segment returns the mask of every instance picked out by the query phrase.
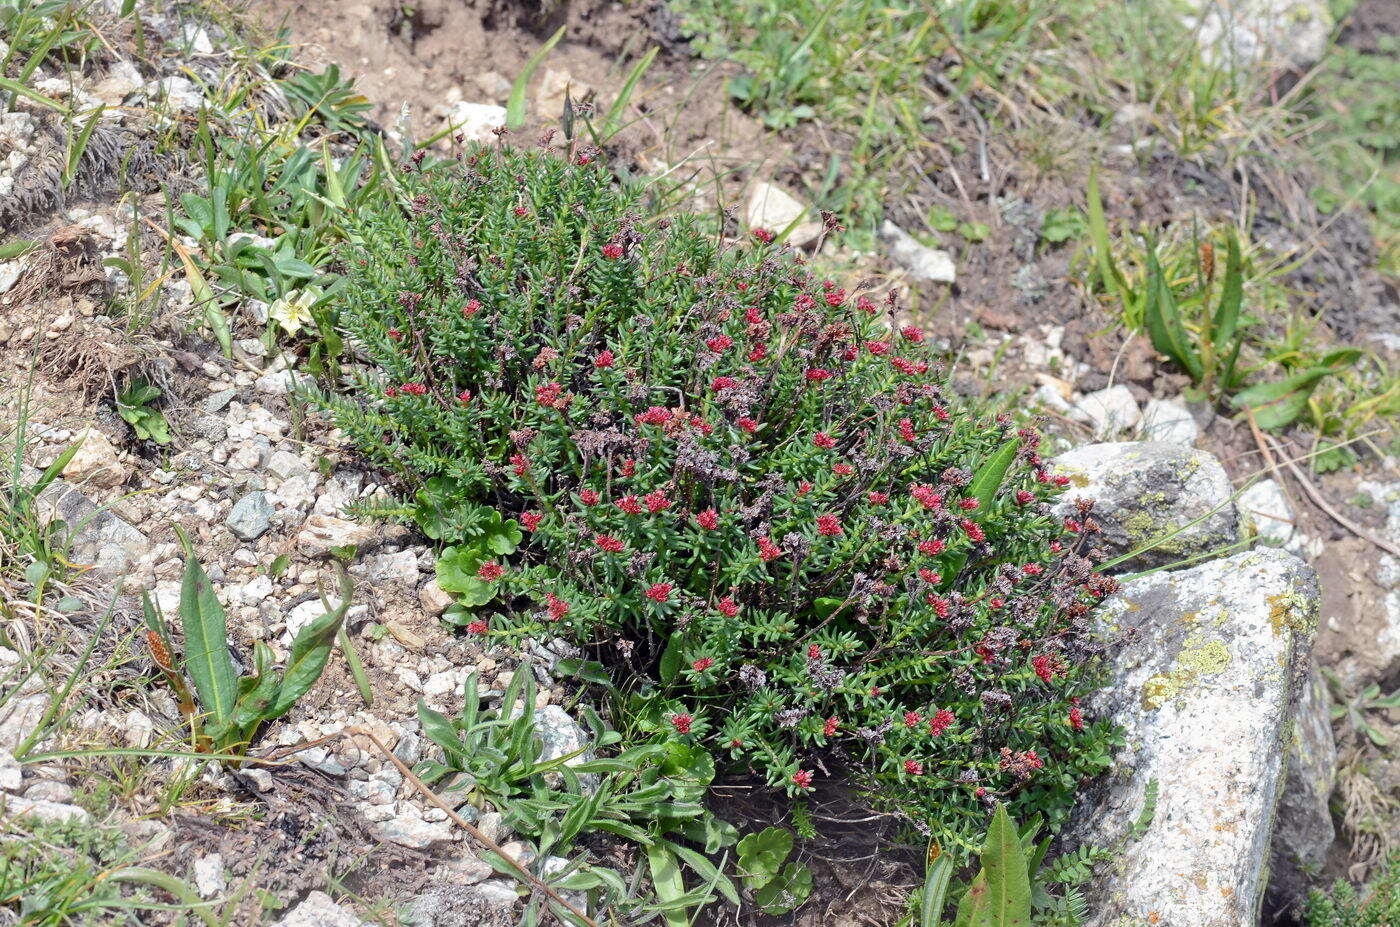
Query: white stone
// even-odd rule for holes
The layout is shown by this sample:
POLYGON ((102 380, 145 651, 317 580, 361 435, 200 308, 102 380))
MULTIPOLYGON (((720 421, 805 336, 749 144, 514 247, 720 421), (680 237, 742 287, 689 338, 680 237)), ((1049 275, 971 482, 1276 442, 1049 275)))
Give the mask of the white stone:
POLYGON ((365 578, 378 582, 396 581, 416 586, 419 575, 418 558, 416 553, 410 549, 399 552, 384 554, 366 559, 363 563, 365 578))
MULTIPOLYGON (((318 597, 297 605, 288 612, 285 619, 286 633, 286 642, 290 643, 303 629, 327 613, 327 609, 318 597)), ((332 609, 338 607, 340 603, 340 599, 331 595, 327 600, 332 609)))
POLYGON ((283 918, 270 925, 270 927, 366 927, 365 923, 353 914, 351 910, 337 904, 327 895, 320 891, 313 891, 299 904, 283 918))
POLYGON ((1139 434, 1144 440, 1153 440, 1193 446, 1200 435, 1200 428, 1195 419, 1185 407, 1173 401, 1154 398, 1148 401, 1143 410, 1139 434))
POLYGON ((0 264, 0 295, 8 292, 18 280, 22 274, 26 265, 23 260, 8 261, 0 264))
POLYGON ((1254 484, 1242 492, 1236 500, 1243 524, 1254 531, 1262 543, 1270 546, 1283 547, 1295 553, 1301 552, 1303 536, 1296 526, 1294 516, 1279 484, 1274 479, 1264 479, 1254 484))
POLYGON ((99 488, 113 488, 125 482, 129 475, 129 470, 123 462, 117 449, 103 433, 94 429, 88 431, 82 438, 80 447, 62 471, 64 478, 74 483, 86 483, 99 488))
POLYGON ((1319 602, 1315 573, 1305 563, 1280 550, 1260 549, 1175 572, 1156 573, 1127 582, 1099 611, 1099 621, 1127 641, 1112 654, 1110 682, 1084 705, 1089 717, 1110 719, 1124 731, 1125 744, 1116 757, 1113 771, 1081 797, 1068 830, 1069 844, 1116 848, 1114 861, 1090 887, 1091 927, 1148 922, 1163 927, 1237 927, 1258 922, 1276 806, 1281 792, 1286 740, 1304 676, 1319 602), (1141 839, 1129 839, 1151 781, 1158 789, 1155 814, 1141 839))
POLYGON ((173 76, 156 83, 156 98, 165 100, 175 112, 194 112, 204 105, 204 96, 188 78, 173 76))
POLYGON ((194 880, 196 889, 203 898, 212 898, 223 893, 227 888, 223 862, 221 855, 216 852, 199 857, 194 864, 194 880))
POLYGON ((314 514, 309 516, 296 537, 297 546, 308 557, 326 556, 337 548, 356 547, 373 539, 376 535, 371 528, 329 515, 314 514))
POLYGON ((783 189, 772 183, 760 182, 753 187, 747 206, 747 222, 751 229, 763 228, 777 237, 793 223, 798 222, 786 240, 794 246, 801 247, 814 241, 821 235, 823 227, 820 221, 800 221, 808 215, 809 211, 805 205, 783 189))
POLYGON ((570 99, 576 103, 585 98, 593 89, 566 71, 547 69, 535 93, 536 115, 545 120, 555 120, 561 118, 563 114, 566 89, 570 99))
POLYGON ((1141 420, 1141 411, 1127 385, 1119 384, 1114 386, 1084 395, 1075 406, 1071 414, 1074 419, 1091 424, 1095 436, 1100 439, 1131 431, 1141 420))
POLYGON ((1197 36, 1209 62, 1243 70, 1266 67, 1305 69, 1322 57, 1328 46, 1334 23, 1329 4, 1324 0, 1194 0, 1188 25, 1199 30, 1197 36))
POLYGON ((1047 384, 1040 384, 1032 395, 1032 400, 1044 408, 1063 414, 1067 414, 1071 411, 1071 407, 1058 390, 1047 384))
POLYGON ((374 829, 380 837, 411 849, 424 849, 436 843, 452 841, 455 837, 452 825, 446 822, 432 822, 426 821, 416 813, 409 811, 376 825, 374 829))
POLYGON ((270 474, 279 479, 286 480, 309 472, 309 466, 296 454, 283 450, 275 451, 267 462, 266 469, 270 474))
POLYGON ((435 579, 431 579, 419 589, 419 596, 420 602, 426 612, 435 617, 441 615, 454 601, 451 595, 443 590, 435 579))
POLYGON ((1077 499, 1094 500, 1092 518, 1102 527, 1093 542, 1113 555, 1127 554, 1149 545, 1155 545, 1112 568, 1121 570, 1170 565, 1186 559, 1214 554, 1239 540, 1239 520, 1229 479, 1219 461, 1203 451, 1163 442, 1112 442, 1087 445, 1058 456, 1051 461, 1052 471, 1070 479, 1070 484, 1053 509, 1058 518, 1078 517, 1077 499))
POLYGON ((132 62, 125 59, 119 59, 110 66, 105 77, 93 87, 92 91, 95 97, 109 106, 120 106, 126 98, 144 86, 144 80, 132 62))
POLYGON ((29 798, 20 796, 0 797, 5 814, 20 817, 32 817, 45 822, 52 823, 87 822, 90 817, 89 813, 79 806, 29 798))
POLYGON ((20 789, 22 784, 22 767, 8 749, 0 749, 0 791, 14 792, 20 789))
POLYGON ((888 248, 890 257, 908 272, 910 278, 926 282, 955 283, 956 270, 951 254, 944 250, 930 247, 921 243, 894 223, 886 220, 881 229, 881 236, 888 248))
POLYGON ((465 141, 473 141, 485 144, 491 143, 495 138, 492 130, 505 125, 507 113, 505 108, 497 105, 461 101, 452 105, 447 114, 446 119, 453 132, 463 135, 465 141))

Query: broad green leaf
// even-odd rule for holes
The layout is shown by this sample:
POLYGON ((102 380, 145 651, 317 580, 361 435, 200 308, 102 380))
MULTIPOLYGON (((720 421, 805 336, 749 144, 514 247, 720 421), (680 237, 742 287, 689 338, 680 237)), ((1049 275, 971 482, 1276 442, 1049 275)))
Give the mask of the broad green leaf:
POLYGON ((686 916, 684 910, 667 907, 683 899, 686 893, 683 879, 675 856, 662 842, 658 841, 646 847, 647 861, 654 889, 658 898, 662 903, 662 915, 667 927, 689 927, 689 920, 686 916))
POLYGON ((313 686, 323 673, 352 600, 352 591, 347 577, 342 581, 339 604, 301 630, 293 641, 288 661, 276 699, 263 719, 270 720, 280 717, 292 708, 298 699, 313 686))
POLYGON ((695 871, 703 880, 715 886, 726 899, 736 906, 741 903, 737 888, 731 879, 727 876, 713 863, 703 855, 690 848, 668 841, 664 841, 670 850, 695 871))
POLYGON ((1235 408, 1250 408, 1259 427, 1266 429, 1274 429, 1284 427, 1296 420, 1306 410, 1308 401, 1322 379, 1338 372, 1358 360, 1362 353, 1354 349, 1342 349, 1330 353, 1322 358, 1322 365, 1308 368, 1285 379, 1258 384, 1241 391, 1230 399, 1235 408))
POLYGON ((496 594, 497 584, 483 579, 476 575, 477 569, 489 559, 476 549, 464 546, 449 546, 440 554, 435 566, 436 578, 442 589, 455 595, 461 605, 467 608, 479 607, 490 601, 496 594))
POLYGON ((179 610, 185 642, 185 667, 193 680, 202 706, 216 726, 226 724, 231 717, 237 694, 236 672, 228 647, 227 619, 208 577, 195 557, 192 545, 182 529, 176 526, 176 531, 185 552, 186 565, 182 578, 179 610))
POLYGON ((787 864, 779 875, 755 892, 754 900, 765 913, 772 915, 784 914, 794 910, 807 900, 810 895, 812 887, 812 878, 810 870, 806 865, 794 862, 787 864))
POLYGON ((1007 472, 1015 459, 1019 444, 1019 440, 1013 439, 1004 443, 982 466, 975 475, 969 488, 969 495, 980 503, 978 511, 985 513, 993 501, 996 493, 1004 481, 1007 472))
POLYGON ((670 684, 675 680, 680 670, 683 659, 683 652, 684 646, 682 642, 683 635, 677 633, 671 635, 664 649, 659 662, 658 672, 660 679, 663 683, 670 684))
POLYGON ((1179 308, 1157 258, 1155 241, 1148 241, 1146 252, 1148 274, 1143 320, 1153 347, 1185 368, 1194 381, 1200 381, 1203 375, 1203 368, 1182 321, 1179 308))
POLYGON ((739 841, 737 847, 739 871, 746 885, 752 890, 756 890, 777 877, 792 848, 793 840, 791 832, 781 827, 770 827, 760 832, 747 835, 739 841))
POLYGON ((920 927, 939 927, 942 913, 946 904, 946 895, 954 867, 951 855, 945 852, 928 866, 920 911, 920 927))
POLYGON ((990 826, 981 856, 982 868, 959 908, 957 923, 973 927, 1029 927, 1031 890, 1025 855, 1020 836, 1003 806, 999 806, 990 826))

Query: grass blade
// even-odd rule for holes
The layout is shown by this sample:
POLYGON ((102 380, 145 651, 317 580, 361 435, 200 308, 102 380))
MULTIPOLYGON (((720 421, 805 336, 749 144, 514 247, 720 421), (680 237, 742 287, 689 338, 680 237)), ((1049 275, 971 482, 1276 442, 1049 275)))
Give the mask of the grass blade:
POLYGON ((929 865, 924 886, 920 915, 920 927, 939 927, 942 913, 946 903, 946 895, 954 868, 951 855, 944 853, 929 865))
POLYGON ((88 145, 91 135, 96 127, 105 108, 105 104, 97 106, 74 142, 70 145, 67 157, 67 163, 61 179, 62 186, 66 189, 71 186, 76 176, 77 170, 88 145))
POLYGON ((605 117, 602 129, 602 139, 605 141, 613 136, 619 129, 622 115, 638 83, 653 62, 659 51, 659 46, 653 46, 634 66, 605 117))
POLYGON ((508 100, 506 126, 513 130, 524 124, 527 110, 526 94, 527 86, 533 75, 548 54, 564 35, 566 27, 562 25, 530 58, 522 69, 513 85, 508 100))

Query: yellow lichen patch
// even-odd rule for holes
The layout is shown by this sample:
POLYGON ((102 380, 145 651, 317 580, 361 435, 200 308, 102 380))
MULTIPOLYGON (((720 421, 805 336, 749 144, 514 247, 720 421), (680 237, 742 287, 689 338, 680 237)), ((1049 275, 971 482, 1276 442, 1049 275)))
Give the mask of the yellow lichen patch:
POLYGON ((1078 488, 1083 488, 1089 486, 1091 481, 1085 474, 1077 472, 1069 474, 1070 483, 1078 488))
POLYGON ((1270 607, 1270 623, 1276 633, 1282 635, 1287 629, 1300 634, 1312 632, 1315 628, 1315 621, 1308 617, 1309 607, 1309 599, 1294 590, 1290 590, 1265 597, 1270 607))
POLYGON ((1219 674, 1230 664, 1231 656, 1223 641, 1216 639, 1208 639, 1198 631, 1187 638, 1172 670, 1152 677, 1143 684, 1142 703, 1145 710, 1156 710, 1185 691, 1190 686, 1203 678, 1219 674))

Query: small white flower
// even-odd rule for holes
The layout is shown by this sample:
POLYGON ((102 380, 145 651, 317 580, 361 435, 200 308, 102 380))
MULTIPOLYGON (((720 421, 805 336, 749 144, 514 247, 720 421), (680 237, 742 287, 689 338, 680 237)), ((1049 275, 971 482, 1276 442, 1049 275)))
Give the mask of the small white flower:
POLYGON ((286 333, 295 335, 306 325, 312 321, 311 308, 322 294, 318 287, 308 287, 282 297, 271 304, 268 309, 268 317, 279 324, 286 333))

